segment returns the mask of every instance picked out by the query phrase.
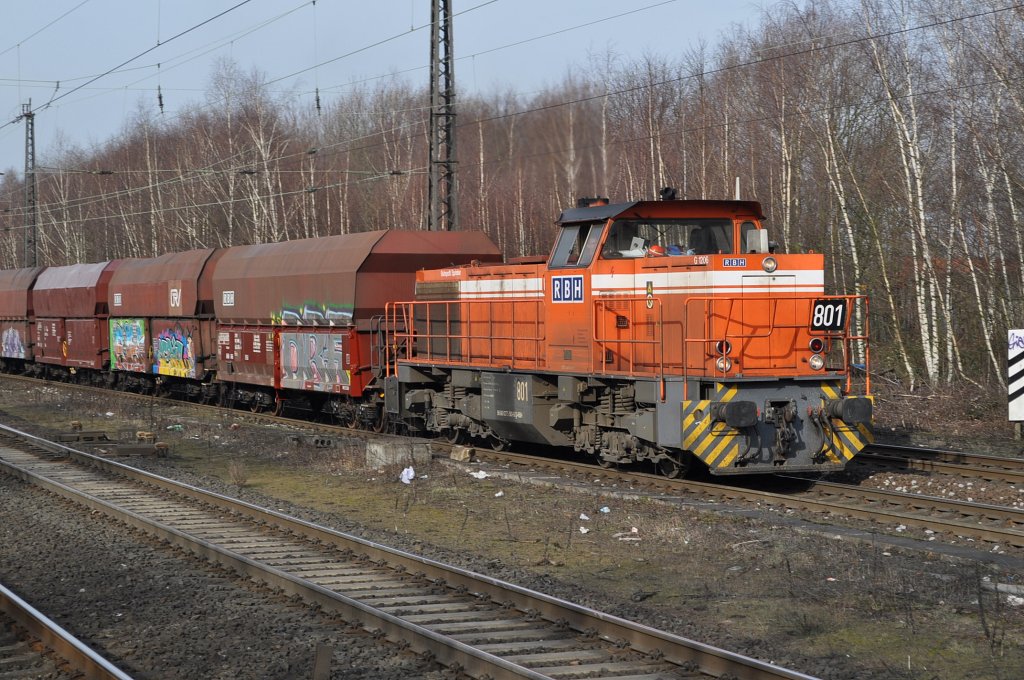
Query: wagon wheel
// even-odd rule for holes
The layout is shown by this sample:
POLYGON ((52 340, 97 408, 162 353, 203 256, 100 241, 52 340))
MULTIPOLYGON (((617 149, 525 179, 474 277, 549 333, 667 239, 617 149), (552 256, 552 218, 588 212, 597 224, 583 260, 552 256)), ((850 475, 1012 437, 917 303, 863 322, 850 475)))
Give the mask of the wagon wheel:
POLYGON ((311 395, 309 399, 309 408, 312 420, 318 421, 322 415, 326 400, 319 398, 315 395, 311 395))
POLYGON ((257 413, 257 414, 262 412, 264 408, 262 403, 258 399, 254 399, 249 405, 249 408, 252 413, 257 413))
POLYGON ((362 428, 362 423, 359 417, 359 409, 354 405, 349 404, 346 409, 341 412, 347 414, 343 419, 343 424, 347 429, 358 430, 362 428))
POLYGON ((284 409, 285 400, 281 399, 277 399, 272 407, 271 406, 270 413, 274 416, 280 416, 284 409))
POLYGON ((495 436, 491 436, 487 438, 491 449, 497 452, 507 451, 512 444, 508 441, 495 436))

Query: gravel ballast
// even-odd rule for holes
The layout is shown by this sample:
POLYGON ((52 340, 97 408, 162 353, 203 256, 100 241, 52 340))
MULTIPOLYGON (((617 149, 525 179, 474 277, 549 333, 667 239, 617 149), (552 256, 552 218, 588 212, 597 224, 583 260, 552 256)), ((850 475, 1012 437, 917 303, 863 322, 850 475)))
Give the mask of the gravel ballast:
POLYGON ((151 539, 143 534, 8 477, 0 475, 0 581, 137 679, 286 679, 311 677, 317 643, 334 645, 333 678, 441 678, 436 668, 414 655, 360 633, 345 634, 345 623, 319 614, 308 607, 151 539))

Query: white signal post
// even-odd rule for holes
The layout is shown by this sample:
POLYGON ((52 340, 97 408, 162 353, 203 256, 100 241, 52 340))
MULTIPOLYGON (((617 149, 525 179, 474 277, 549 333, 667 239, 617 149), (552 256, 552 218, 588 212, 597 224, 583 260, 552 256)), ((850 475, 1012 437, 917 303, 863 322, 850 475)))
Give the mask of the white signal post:
POLYGON ((1008 404, 1009 420, 1015 423, 1015 435, 1016 439, 1021 439, 1021 424, 1024 419, 1024 330, 1010 330, 1008 334, 1008 359, 1007 366, 1008 404))

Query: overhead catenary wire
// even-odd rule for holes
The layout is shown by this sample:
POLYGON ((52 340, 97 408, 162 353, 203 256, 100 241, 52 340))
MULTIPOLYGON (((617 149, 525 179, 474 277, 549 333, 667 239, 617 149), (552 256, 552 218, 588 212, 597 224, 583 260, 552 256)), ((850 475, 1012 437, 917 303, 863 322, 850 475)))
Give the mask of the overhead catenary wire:
MULTIPOLYGON (((268 81, 268 85, 295 77, 309 71, 338 61, 407 36, 409 33, 419 31, 430 27, 430 22, 417 27, 408 32, 404 31, 367 45, 305 68, 298 70, 286 75, 268 81)), ((452 16, 461 16, 495 3, 499 0, 486 0, 486 1, 456 13, 452 16)))
MULTIPOLYGON (((624 12, 579 24, 486 50, 482 52, 456 59, 471 59, 476 56, 522 45, 531 42, 577 30, 622 17, 662 6, 679 0, 663 0, 656 3, 624 12)), ((313 4, 315 9, 315 0, 308 0, 287 11, 244 31, 234 34, 228 38, 215 41, 212 47, 203 51, 168 68, 163 68, 163 71, 168 71, 223 47, 230 42, 246 36, 271 24, 297 11, 308 4, 313 4)), ((365 51, 373 47, 379 46, 408 35, 404 33, 395 35, 359 49, 323 62, 314 62, 313 69, 365 51)), ((143 82, 153 75, 148 75, 124 87, 112 88, 104 88, 86 99, 115 91, 124 92, 133 85, 143 82)), ((117 73, 138 70, 150 70, 155 67, 160 70, 161 62, 154 64, 129 68, 118 68, 111 72, 117 73)), ((463 15, 494 3, 498 0, 491 0, 459 12, 455 16, 463 15)), ((311 69, 307 68, 291 74, 277 78, 264 84, 264 86, 282 81, 311 69)), ((364 79, 347 84, 346 87, 390 76, 383 75, 364 79)), ((98 76, 83 76, 85 77, 63 79, 65 83, 81 80, 93 80, 98 76)), ((394 75, 427 69, 428 65, 424 65, 389 75, 394 75)), ((429 23, 417 27, 410 24, 410 33, 430 27, 429 23)), ((50 84, 56 81, 23 81, 43 84, 50 84)), ((336 85, 326 88, 333 90, 344 86, 336 85)), ((168 59, 172 61, 179 59, 182 55, 168 59)), ((8 125, 0 125, 1 132, 8 125)), ((78 99, 73 103, 79 103, 85 99, 78 99)), ((85 89, 86 84, 75 89, 85 89)), ((158 89, 163 90, 162 86, 158 82, 158 89)), ((162 101, 162 97, 158 97, 158 104, 162 101)), ((197 50, 183 53, 187 55, 197 50)), ((319 92, 315 93, 319 101, 319 92)), ((0 79, 1 84, 5 79, 0 79)))
MULTIPOLYGON (((107 201, 122 195, 130 195, 142 191, 147 191, 158 186, 165 186, 173 184, 180 181, 184 181, 188 178, 183 176, 176 178, 171 178, 166 180, 162 180, 156 183, 134 188, 111 194, 106 194, 96 197, 87 197, 81 203, 69 202, 59 204, 64 208, 78 208, 87 206, 93 198, 98 201, 107 201)), ((558 104, 532 108, 470 122, 462 124, 468 126, 476 125, 482 122, 488 122, 501 119, 550 109, 558 104)), ((783 58, 797 54, 802 54, 807 52, 807 50, 797 52, 778 55, 720 69, 708 71, 703 74, 691 74, 688 78, 696 77, 724 71, 730 68, 737 68, 746 65, 761 63, 772 60, 783 58)), ((881 34, 859 38, 858 41, 862 41, 868 39, 885 37, 889 35, 925 28, 938 24, 949 23, 952 21, 973 18, 978 15, 956 18, 919 26, 896 30, 885 34, 881 34)), ((965 89, 1001 83, 997 80, 979 83, 964 86, 960 88, 956 88, 943 90, 921 91, 913 96, 924 96, 941 92, 949 92, 955 89, 965 89)), ((613 96, 631 91, 637 89, 645 89, 649 87, 660 85, 664 83, 656 83, 642 86, 639 88, 628 88, 624 90, 606 93, 597 96, 613 96)), ((362 146, 345 149, 341 150, 348 153, 374 148, 379 144, 371 144, 362 146)), ((280 161, 300 155, 305 152, 298 152, 271 159, 265 159, 272 161, 280 161)), ((721 125, 716 123, 706 126, 694 128, 690 127, 685 131, 690 132, 718 127, 721 125)), ((356 139, 347 139, 328 146, 327 148, 334 147, 344 144, 348 144, 354 141, 359 141, 356 139)), ((411 123, 404 126, 400 126, 391 130, 393 132, 403 127, 418 127, 418 123, 411 123)), ((372 137, 390 131, 378 131, 371 132, 368 136, 372 137)), ((575 102, 581 102, 596 98, 594 97, 581 98, 571 101, 575 102)), ((822 49, 827 49, 837 45, 824 45, 813 50, 818 51, 822 49)), ((628 143, 635 140, 619 140, 619 143, 628 143)), ((733 120, 733 124, 743 123, 744 121, 733 120)), ((92 216, 81 221, 87 221, 91 219, 98 219, 92 216)), ((681 79, 673 79, 665 82, 673 82, 681 79)), ((771 120, 770 116, 759 120, 771 120)), ((188 205, 175 209, 187 209, 188 205)), ((232 170, 221 170, 218 172, 229 172, 232 170)), ((549 153, 559 153, 556 149, 549 153)), ((214 162, 211 166, 217 165, 219 162, 214 162)), ((194 173, 200 173, 204 170, 198 170, 194 173)), ((643 139, 650 139, 652 136, 648 136, 643 139)), ((842 44, 849 44, 849 40, 842 44)), ((844 105, 852 105, 849 103, 845 103, 844 105)), ((681 132, 675 131, 675 135, 681 132)), ((662 135, 656 135, 653 137, 659 137, 662 135)), ((756 122, 752 120, 746 122, 756 122)), ((988 12, 981 14, 988 14, 988 12)))
MULTIPOLYGON (((548 110, 574 104, 587 102, 605 97, 611 97, 662 86, 694 78, 702 78, 732 70, 796 56, 805 55, 867 41, 880 39, 892 36, 977 18, 1021 8, 1024 2, 1005 7, 992 9, 969 15, 947 18, 913 26, 909 26, 882 33, 866 35, 837 42, 825 42, 801 50, 768 56, 701 72, 622 89, 497 115, 463 123, 459 127, 474 126, 485 123, 548 110)), ((81 202, 67 202, 58 204, 66 208, 84 207, 92 201, 106 201, 114 197, 150 190, 157 186, 163 186, 186 180, 186 175, 115 193, 83 198, 81 202)), ((907 96, 915 97, 997 84, 1005 84, 1005 80, 996 79, 989 81, 967 85, 961 87, 918 92, 907 96)), ((321 148, 321 153, 358 140, 359 139, 341 140, 321 148)), ((339 150, 348 153, 374 148, 385 142, 339 150)), ((306 152, 296 152, 271 159, 265 159, 278 162, 301 155, 306 152)), ((225 163, 241 154, 212 162, 210 166, 225 163)), ((689 131, 719 127, 720 123, 707 126, 687 129, 689 131)), ((418 127, 418 123, 411 123, 391 130, 392 132, 403 127, 418 127)), ((377 130, 367 136, 373 137, 389 131, 377 130)), ((170 210, 185 210, 196 206, 181 206, 170 210)), ((102 217, 91 217, 82 220, 102 219, 102 217)), ((627 143, 634 140, 620 140, 619 143, 627 143)), ((770 120, 770 116, 757 120, 770 120)), ((849 106, 857 103, 847 103, 842 106, 849 106)), ((733 124, 743 123, 734 119, 733 124)), ((670 134, 679 134, 678 129, 670 134)), ((203 169, 190 172, 203 172, 203 169)), ((653 138, 649 136, 643 139, 653 138)))
POLYGON ((37 36, 92 0, 83 0, 79 4, 73 7, 24 38, 0 52, 0 57, 21 46, 33 38, 37 36))
MULTIPOLYGON (((360 179, 354 181, 329 183, 324 185, 255 196, 248 195, 229 199, 222 199, 209 203, 146 210, 134 213, 119 213, 112 215, 91 216, 79 219, 61 220, 65 224, 81 224, 124 217, 132 217, 217 206, 231 203, 248 202, 254 199, 269 200, 345 186, 392 177, 426 173, 425 166, 399 171, 391 169, 378 171, 333 171, 337 174, 361 175, 360 179)), ((662 133, 615 140, 609 145, 619 146, 723 128, 728 125, 741 125, 778 120, 778 114, 694 126, 688 125, 666 130, 662 133)), ((896 99, 906 99, 952 93, 956 91, 1006 83, 1004 79, 993 79, 980 83, 974 83, 954 88, 939 88, 896 97, 896 99)), ((822 107, 797 111, 804 116, 831 111, 844 110, 850 106, 849 101, 834 106, 822 107)), ((567 149, 558 148, 536 153, 516 155, 515 159, 539 158, 564 153, 567 149)), ((512 158, 502 157, 480 162, 465 162, 463 167, 470 168, 507 163, 512 158)), ((887 98, 858 101, 855 105, 878 104, 888 102, 887 98)), ((576 144, 574 150, 579 151, 598 148, 597 144, 585 145, 576 144)), ((100 196, 104 201, 118 197, 116 193, 100 196)), ((141 189, 150 190, 158 185, 152 184, 142 188, 129 190, 133 193, 141 189)), ((6 231, 23 230, 25 226, 13 226, 6 231)), ((378 145, 371 145, 354 150, 364 150, 378 145)), ((1011 81, 1024 81, 1024 75, 1011 81)), ((67 209, 83 207, 71 205, 67 209)), ((281 171, 299 173, 303 171, 281 171)), ((101 172, 89 174, 107 174, 101 172)))
POLYGON ((72 94, 82 88, 100 79, 122 67, 142 57, 165 44, 171 42, 188 34, 236 10, 252 1, 253 0, 242 0, 236 4, 172 36, 165 41, 159 42, 155 45, 124 61, 116 66, 75 87, 54 100, 51 104, 72 94))
MULTIPOLYGON (((50 107, 57 102, 121 68, 158 48, 162 45, 182 37, 230 13, 247 4, 253 0, 242 0, 236 4, 172 36, 162 43, 157 44, 139 53, 102 73, 97 75, 83 83, 52 99, 43 106, 32 113, 38 113, 50 107)), ((0 129, 20 121, 20 116, 13 121, 0 125, 0 129)))

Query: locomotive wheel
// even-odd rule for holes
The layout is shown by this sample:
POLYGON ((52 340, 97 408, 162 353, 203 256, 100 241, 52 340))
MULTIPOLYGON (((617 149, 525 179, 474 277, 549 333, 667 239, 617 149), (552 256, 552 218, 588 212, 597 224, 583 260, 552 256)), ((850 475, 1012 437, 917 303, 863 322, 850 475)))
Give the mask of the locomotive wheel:
POLYGON ((373 431, 377 433, 382 433, 387 429, 389 420, 387 413, 383 408, 380 408, 378 416, 372 427, 373 431))
POLYGON ((452 445, 458 445, 464 443, 465 439, 465 431, 461 429, 448 427, 442 433, 442 437, 444 441, 452 445))
POLYGON ((689 466, 676 458, 666 454, 666 457, 658 461, 656 465, 660 474, 668 478, 680 478, 684 476, 688 470, 689 466))
POLYGON ((348 416, 344 418, 343 425, 347 428, 353 430, 360 430, 362 424, 359 418, 358 409, 354 407, 352 407, 349 412, 348 416))

